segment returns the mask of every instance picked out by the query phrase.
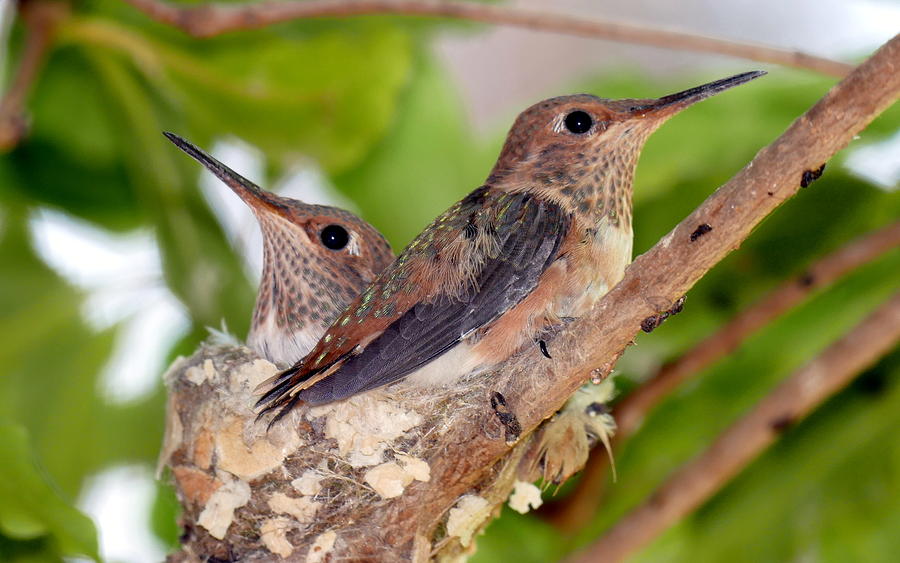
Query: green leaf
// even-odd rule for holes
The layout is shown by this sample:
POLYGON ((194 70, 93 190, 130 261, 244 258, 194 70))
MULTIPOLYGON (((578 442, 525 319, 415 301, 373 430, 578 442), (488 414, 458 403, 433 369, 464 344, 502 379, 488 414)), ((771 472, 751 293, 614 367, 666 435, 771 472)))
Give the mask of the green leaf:
POLYGON ((19 540, 31 540, 45 535, 50 536, 58 554, 70 556, 80 555, 98 559, 96 531, 91 520, 60 498, 40 472, 34 462, 34 455, 29 447, 27 433, 21 425, 0 422, 0 531, 8 537, 19 540))
MULTIPOLYGON (((597 535, 651 493, 673 470, 704 449, 716 435, 766 394, 781 380, 850 328, 896 290, 900 268, 900 256, 894 252, 862 268, 749 339, 730 356, 673 394, 647 417, 640 432, 625 444, 617 457, 619 482, 610 486, 600 515, 582 534, 583 542, 597 535)), ((749 556, 765 560, 789 560, 799 555, 782 528, 785 520, 772 514, 799 519, 812 517, 789 491, 803 483, 810 498, 828 499, 851 484, 817 480, 833 464, 872 463, 860 461, 853 445, 864 435, 874 435, 895 428, 895 420, 860 422, 859 435, 840 440, 835 432, 818 432, 790 438, 775 448, 800 448, 807 452, 807 443, 815 443, 835 456, 827 460, 795 454, 777 468, 757 469, 753 465, 744 472, 759 485, 754 491, 759 505, 755 510, 745 510, 731 505, 727 494, 710 502, 729 515, 720 517, 713 532, 690 528, 690 537, 677 539, 684 545, 681 558, 666 550, 668 560, 748 560, 738 555, 742 548, 749 556), (730 554, 705 557, 698 554, 719 550, 719 540, 740 538, 740 547, 730 554), (759 543, 763 543, 772 550, 761 555, 759 543)), ((638 339, 638 350, 646 340, 670 338, 668 333, 699 333, 690 327, 693 313, 709 305, 689 297, 687 310, 647 337, 638 339)), ((815 416, 830 420, 832 425, 850 424, 860 417, 860 411, 845 412, 833 405, 856 401, 853 391, 846 391, 818 411, 815 416)), ((819 544, 826 539, 822 526, 838 513, 826 517, 818 506, 812 513, 823 520, 815 528, 816 538, 807 541, 819 544)), ((879 520, 865 524, 862 533, 883 537, 892 532, 879 520)), ((884 487, 900 486, 900 473, 894 468, 884 474, 884 487)), ((665 536, 658 549, 670 549, 671 537, 665 536)), ((889 439, 884 440, 881 451, 894 451, 889 439)), ((722 283, 734 283, 732 278, 722 278, 722 283)), ((747 283, 755 277, 741 278, 747 283)), ((660 551, 651 551, 658 559, 660 551)))
POLYGON ((269 38, 250 48, 243 44, 229 44, 209 52, 205 59, 192 61, 184 54, 161 52, 164 64, 171 69, 174 80, 187 93, 181 98, 187 118, 197 129, 235 135, 259 147, 270 157, 283 161, 295 160, 300 155, 312 156, 326 170, 343 170, 359 161, 381 137, 391 121, 400 89, 408 81, 411 43, 406 35, 390 28, 379 28, 354 34, 331 33, 301 40, 269 38))
POLYGON ((136 29, 99 18, 72 18, 63 32, 64 39, 74 44, 104 48, 109 53, 121 53, 143 77, 148 94, 179 117, 167 123, 200 143, 215 136, 233 134, 259 147, 273 158, 289 163, 302 156, 315 158, 326 170, 341 170, 358 161, 381 136, 392 119, 398 93, 409 78, 412 44, 406 33, 387 25, 354 28, 351 32, 330 32, 289 39, 272 33, 255 33, 239 41, 227 37, 204 41, 163 42, 136 29))
POLYGON ((563 537, 550 525, 537 519, 532 515, 521 515, 504 506, 501 517, 491 522, 484 535, 474 537, 477 550, 471 559, 472 563, 489 563, 503 561, 515 561, 519 563, 540 563, 559 560, 564 551, 565 542, 563 537))
POLYGON ((30 104, 34 124, 29 136, 10 153, 0 157, 8 169, 10 180, 0 192, 0 198, 15 194, 28 203, 49 205, 109 228, 121 230, 137 227, 143 216, 132 185, 128 182, 122 160, 126 144, 118 142, 114 118, 109 109, 110 99, 100 86, 96 75, 77 51, 70 48, 54 51, 45 68, 30 104))
POLYGON ((29 103, 30 112, 37 117, 28 136, 64 147, 70 154, 72 159, 98 166, 115 165, 121 158, 123 147, 118 141, 116 131, 120 125, 109 110, 110 99, 101 82, 101 78, 84 57, 80 50, 72 47, 56 48, 42 71, 39 83, 29 103))
MULTIPOLYGON (((18 368, 20 359, 38 348, 60 327, 78 319, 80 294, 65 284, 44 264, 34 255, 25 228, 21 208, 9 207, 3 221, 3 228, 0 232, 0 262, 17 265, 0 277, 0 308, 3 312, 0 322, 0 330, 4 336, 0 344, 0 361, 4 366, 4 375, 14 374, 18 368)), ((6 377, 0 377, 0 382, 4 381, 6 377)))
POLYGON ((157 482, 156 493, 152 509, 151 520, 151 526, 155 534, 172 550, 177 549, 181 530, 177 523, 182 508, 176 496, 174 487, 164 478, 157 482))
POLYGON ((808 419, 792 430, 702 509, 669 532, 640 555, 638 561, 656 561, 663 557, 669 561, 722 560, 737 561, 794 560, 814 552, 820 561, 893 561, 900 546, 900 523, 893 500, 900 494, 900 451, 896 439, 896 429, 900 421, 900 355, 896 352, 864 375, 846 391, 829 401, 808 419))

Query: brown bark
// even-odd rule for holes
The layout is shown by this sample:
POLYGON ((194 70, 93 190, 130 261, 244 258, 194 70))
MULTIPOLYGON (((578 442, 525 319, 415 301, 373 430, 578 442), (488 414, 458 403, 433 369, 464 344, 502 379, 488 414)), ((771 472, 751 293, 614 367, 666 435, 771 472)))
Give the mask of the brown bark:
POLYGON ((25 109, 25 102, 30 91, 39 74, 53 41, 53 35, 58 22, 68 14, 68 5, 61 2, 32 1, 22 2, 19 12, 26 29, 25 44, 15 73, 9 87, 0 100, 0 153, 11 150, 28 131, 28 121, 25 109))
MULTIPOLYGON (((238 506, 222 531, 223 542, 211 541, 208 528, 194 525, 179 557, 209 555, 214 548, 231 558, 256 559, 279 549, 300 560, 312 546, 333 543, 328 552, 331 559, 422 559, 465 552, 469 533, 483 527, 506 499, 517 477, 518 460, 527 450, 530 432, 555 412, 587 379, 605 376, 634 337, 644 319, 669 309, 697 280, 749 236, 756 224, 796 192, 806 171, 816 170, 900 95, 900 39, 898 35, 847 76, 784 133, 628 269, 622 282, 610 291, 588 315, 571 323, 549 344, 553 359, 543 357, 537 347, 515 356, 494 373, 468 378, 457 388, 436 392, 401 389, 382 391, 311 411, 297 409, 267 436, 246 410, 250 384, 266 374, 243 371, 248 359, 233 351, 211 357, 212 369, 189 372, 179 366, 168 378, 173 382, 168 445, 164 459, 187 475, 212 451, 203 474, 178 482, 183 500, 189 497, 186 483, 200 484, 191 498, 211 500, 185 512, 186 523, 198 522, 204 512, 238 506), (522 430, 518 443, 510 445, 489 400, 494 392, 500 391, 522 430), (320 492, 309 495, 290 485, 308 470, 322 477, 320 492), (408 428, 373 438, 373 425, 359 424, 367 416, 386 424, 406 421, 408 428), (221 456, 253 462, 252 471, 229 462, 245 479, 221 468, 221 456), (692 237, 699 224, 712 227, 701 237, 692 237), (189 384, 211 392, 184 394, 189 384), (317 503, 314 518, 306 518, 311 502, 317 503), (368 456, 375 456, 376 465, 359 465, 368 456), (224 407, 215 397, 236 401, 224 407), (222 392, 222 382, 238 382, 222 392), (258 454, 240 456, 242 444, 245 450, 258 454), (354 436, 362 440, 342 448, 354 436)), ((198 363, 208 351, 190 361, 198 363)))

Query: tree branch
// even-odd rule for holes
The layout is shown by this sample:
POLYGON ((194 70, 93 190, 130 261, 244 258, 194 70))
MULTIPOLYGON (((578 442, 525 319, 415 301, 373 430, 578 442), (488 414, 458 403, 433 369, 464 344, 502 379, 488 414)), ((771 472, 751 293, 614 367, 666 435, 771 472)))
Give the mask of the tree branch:
POLYGON ((51 45, 53 34, 58 22, 68 13, 68 5, 58 2, 29 1, 22 3, 19 11, 26 27, 26 40, 16 72, 7 91, 0 102, 0 153, 11 150, 27 132, 27 119, 25 115, 25 102, 29 92, 39 73, 51 45))
MULTIPOLYGON (((640 428, 645 416, 676 388, 689 378, 698 374, 730 353, 754 333, 796 306, 814 292, 830 285, 845 275, 889 251, 900 247, 900 222, 896 222, 859 238, 817 261, 804 272, 784 283, 761 300, 739 314, 710 336, 702 340, 673 362, 663 365, 654 376, 621 400, 612 410, 618 427, 612 444, 618 444, 626 440, 640 428)), ((550 513, 550 519, 563 530, 576 530, 595 513, 599 505, 608 463, 605 455, 591 455, 574 491, 550 513)))
POLYGON ((718 331, 698 344, 677 360, 662 367, 655 377, 626 397, 616 406, 617 435, 624 438, 631 435, 638 429, 647 413, 684 381, 729 354, 751 335, 796 306, 815 291, 830 285, 845 275, 889 251, 900 247, 900 222, 896 222, 860 238, 818 261, 801 274, 786 282, 759 302, 739 314, 718 331))
POLYGON ((303 0, 267 1, 243 5, 210 3, 190 6, 178 6, 163 0, 125 0, 152 18, 176 27, 195 37, 209 37, 233 31, 257 28, 277 23, 305 18, 344 17, 377 14, 388 14, 452 18, 552 32, 673 49, 710 53, 810 70, 842 78, 852 69, 853 65, 795 51, 698 35, 674 30, 534 11, 511 7, 438 0, 303 0))
POLYGON ((712 267, 739 245, 762 219, 795 193, 806 171, 816 170, 900 95, 900 35, 886 44, 833 88, 783 134, 627 270, 623 280, 602 298, 590 314, 571 323, 549 343, 553 359, 547 359, 536 349, 523 351, 492 373, 466 377, 458 388, 434 390, 390 388, 316 409, 297 408, 267 435, 248 410, 251 383, 273 372, 249 374, 241 358, 224 352, 207 363, 202 356, 191 360, 204 366, 172 369, 167 448, 162 459, 171 465, 185 508, 186 543, 174 559, 210 554, 217 549, 233 558, 274 551, 300 557, 295 551, 329 552, 333 558, 425 559, 430 556, 462 554, 470 547, 471 534, 484 527, 508 496, 534 428, 554 414, 588 377, 604 378, 639 329, 642 320, 667 309, 712 267), (506 415, 523 430, 517 444, 509 445, 489 399, 498 391, 506 398, 506 415), (385 439, 383 431, 368 423, 362 431, 357 422, 382 412, 377 424, 406 421, 408 428, 385 439), (220 394, 192 392, 192 385, 207 386, 225 374, 246 384, 227 379, 220 394), (233 458, 245 450, 244 464, 217 465, 220 450, 233 458), (328 486, 315 493, 306 482, 323 473, 328 486), (220 401, 229 401, 245 411, 222 422, 228 411, 220 401), (702 237, 691 236, 700 224, 711 227, 702 237))
POLYGON ((835 342, 816 358, 785 381, 743 417, 722 433, 705 452, 672 475, 645 503, 624 517, 596 543, 573 559, 571 563, 586 563, 598 561, 621 561, 704 502, 777 439, 784 430, 805 416, 826 399, 843 388, 858 374, 892 349, 900 339, 900 293, 898 293, 841 339, 835 342))

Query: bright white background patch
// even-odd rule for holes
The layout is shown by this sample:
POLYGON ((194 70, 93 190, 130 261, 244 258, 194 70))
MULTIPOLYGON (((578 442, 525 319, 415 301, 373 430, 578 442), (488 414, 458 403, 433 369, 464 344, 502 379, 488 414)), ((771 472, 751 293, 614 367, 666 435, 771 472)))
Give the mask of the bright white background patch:
POLYGON ((168 289, 163 280, 160 256, 155 240, 146 230, 123 235, 114 234, 56 211, 42 210, 32 214, 29 224, 36 249, 41 258, 69 282, 87 293, 82 309, 83 316, 91 327, 102 330, 124 321, 112 355, 100 379, 101 391, 111 402, 124 402, 139 399, 152 391, 162 370, 166 351, 190 327, 186 310, 168 289))
POLYGON ((101 558, 107 562, 156 563, 165 559, 166 548, 151 534, 149 516, 156 492, 153 476, 148 468, 137 466, 118 466, 107 470, 92 478, 78 504, 80 508, 92 517, 98 528, 101 558))
MULTIPOLYGON (((847 167, 856 175, 868 181, 876 184, 888 191, 893 191, 897 189, 900 182, 900 131, 882 142, 862 146, 852 151, 846 161, 847 167)), ((897 22, 900 23, 900 15, 897 22)))

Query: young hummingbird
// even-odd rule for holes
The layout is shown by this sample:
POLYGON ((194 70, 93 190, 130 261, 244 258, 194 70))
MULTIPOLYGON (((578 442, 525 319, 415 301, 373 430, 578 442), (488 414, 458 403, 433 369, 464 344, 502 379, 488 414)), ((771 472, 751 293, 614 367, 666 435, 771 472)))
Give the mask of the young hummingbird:
POLYGON ((201 163, 234 191, 253 210, 263 234, 264 252, 263 270, 247 341, 249 347, 273 363, 285 365, 293 364, 307 354, 348 303, 360 293, 395 258, 389 244, 376 229, 352 213, 333 207, 308 204, 267 192, 229 168, 199 148, 179 136, 166 132, 165 136, 186 153, 201 163))
POLYGON ((277 408, 276 421, 300 401, 315 405, 331 402, 405 378, 416 385, 440 385, 501 362, 565 318, 580 316, 622 278, 632 252, 631 201, 632 181, 639 154, 648 136, 670 117, 694 103, 765 74, 759 71, 745 73, 657 99, 608 100, 585 94, 552 98, 533 105, 518 116, 487 182, 435 219, 369 287, 347 308, 308 355, 275 378, 257 404, 262 414, 277 408))

